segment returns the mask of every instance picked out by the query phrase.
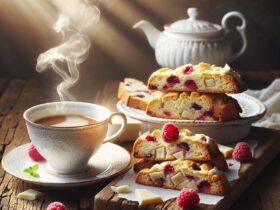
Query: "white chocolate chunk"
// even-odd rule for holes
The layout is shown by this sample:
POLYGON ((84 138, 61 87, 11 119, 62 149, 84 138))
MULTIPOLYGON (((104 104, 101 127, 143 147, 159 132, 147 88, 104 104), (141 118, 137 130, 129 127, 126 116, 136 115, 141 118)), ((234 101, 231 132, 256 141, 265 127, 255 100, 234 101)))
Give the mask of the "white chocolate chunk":
POLYGON ((181 116, 184 118, 188 118, 190 113, 189 111, 185 110, 183 111, 181 116))
POLYGON ((198 190, 198 188, 196 182, 192 180, 185 180, 184 182, 180 183, 180 186, 186 188, 193 189, 194 190, 198 190))
POLYGON ((205 86, 208 87, 214 87, 215 85, 215 80, 212 78, 208 78, 210 79, 205 79, 204 82, 205 86))
POLYGON ((179 184, 180 187, 187 188, 187 186, 189 182, 188 180, 185 180, 179 184))
POLYGON ((116 193, 128 193, 129 191, 129 186, 127 185, 123 185, 119 186, 111 186, 111 190, 116 193))
POLYGON ((149 174, 150 177, 152 181, 155 181, 162 178, 165 178, 165 176, 163 172, 161 171, 159 172, 154 172, 149 174))
POLYGON ((163 202, 162 198, 158 195, 152 192, 145 189, 136 189, 135 192, 135 194, 138 200, 140 206, 141 205, 154 204, 158 204, 163 203, 163 202))
POLYGON ((44 195, 43 193, 32 189, 28 189, 28 190, 22 192, 17 195, 17 198, 20 199, 28 200, 32 201, 37 199, 43 196, 44 195))
POLYGON ((159 147, 161 148, 157 148, 156 151, 156 158, 163 158, 161 159, 165 158, 165 147, 159 147))
POLYGON ((222 153, 226 159, 233 157, 232 156, 233 148, 226 146, 218 144, 219 149, 222 153))
POLYGON ((185 180, 185 178, 179 171, 178 173, 171 177, 171 181, 172 181, 174 185, 178 185, 179 184, 185 180))
POLYGON ((229 65, 227 64, 222 68, 221 73, 224 74, 229 73, 227 72, 231 71, 231 69, 229 65))
POLYGON ((184 152, 183 151, 179 151, 179 152, 173 154, 174 157, 179 160, 183 160, 184 158, 184 152))
POLYGON ((159 164, 157 164, 153 165, 149 170, 149 173, 155 172, 159 171, 159 164))

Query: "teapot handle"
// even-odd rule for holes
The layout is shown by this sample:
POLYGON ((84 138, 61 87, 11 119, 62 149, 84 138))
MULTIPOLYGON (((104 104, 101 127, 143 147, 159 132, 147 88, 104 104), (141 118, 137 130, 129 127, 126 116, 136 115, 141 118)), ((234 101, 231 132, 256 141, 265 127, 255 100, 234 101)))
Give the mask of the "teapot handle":
POLYGON ((243 44, 242 48, 236 53, 232 55, 230 62, 234 60, 238 57, 243 54, 247 47, 247 39, 245 34, 246 22, 245 18, 241 13, 236 11, 234 11, 227 13, 222 19, 222 26, 226 33, 229 33, 231 29, 227 28, 227 20, 231 17, 235 16, 240 18, 242 22, 241 26, 237 26, 236 28, 237 30, 240 34, 242 38, 243 44))

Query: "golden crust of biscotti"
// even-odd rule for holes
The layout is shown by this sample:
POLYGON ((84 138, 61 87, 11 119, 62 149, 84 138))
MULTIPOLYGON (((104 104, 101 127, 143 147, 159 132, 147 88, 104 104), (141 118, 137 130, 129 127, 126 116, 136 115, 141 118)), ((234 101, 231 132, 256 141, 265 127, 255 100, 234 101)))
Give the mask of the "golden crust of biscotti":
POLYGON ((131 78, 125 78, 124 81, 119 84, 118 94, 118 98, 128 106, 131 107, 138 109, 145 110, 150 100, 155 96, 159 94, 159 93, 154 91, 154 92, 148 90, 146 85, 141 81, 131 78))
POLYGON ((171 162, 167 161, 142 170, 137 174, 136 179, 136 183, 140 184, 171 189, 176 189, 180 190, 187 187, 202 192, 210 194, 220 195, 224 195, 229 190, 230 186, 228 181, 224 175, 220 172, 214 168, 207 164, 201 164, 186 160, 177 160, 171 162), (166 165, 170 165, 173 169, 171 173, 165 173, 164 169, 166 165), (155 173, 159 174, 156 179, 153 179, 155 173), (206 182, 207 189, 204 187, 206 182))
POLYGON ((171 143, 167 143, 163 141, 160 130, 156 129, 151 133, 147 133, 140 136, 137 139, 134 143, 132 153, 134 157, 152 161, 160 161, 175 160, 179 158, 188 160, 199 161, 207 161, 213 164, 220 170, 227 170, 227 165, 225 159, 221 152, 220 152, 216 142, 212 139, 205 135, 201 134, 191 135, 190 131, 186 129, 180 129, 179 137, 177 141, 171 143), (151 136, 155 141, 148 141, 146 136, 151 136), (159 157, 158 151, 161 151, 159 157))
POLYGON ((207 120, 211 121, 216 120, 221 122, 226 121, 238 119, 241 118, 239 114, 242 110, 236 100, 225 94, 214 94, 194 92, 166 92, 153 98, 149 103, 146 109, 147 114, 152 116, 164 118, 177 119, 200 120, 207 120))
POLYGON ((239 74, 234 70, 227 65, 224 67, 218 67, 205 63, 200 63, 197 65, 187 64, 183 66, 179 67, 175 69, 163 68, 156 71, 151 75, 148 81, 148 86, 153 90, 157 89, 163 91, 194 91, 208 93, 239 93, 245 91, 246 87, 239 74), (192 68, 188 73, 184 73, 186 70, 186 68, 192 68), (191 81, 192 85, 185 85, 187 81, 191 81), (177 78, 174 80, 174 75, 177 78), (171 76, 173 79, 170 79, 171 76))

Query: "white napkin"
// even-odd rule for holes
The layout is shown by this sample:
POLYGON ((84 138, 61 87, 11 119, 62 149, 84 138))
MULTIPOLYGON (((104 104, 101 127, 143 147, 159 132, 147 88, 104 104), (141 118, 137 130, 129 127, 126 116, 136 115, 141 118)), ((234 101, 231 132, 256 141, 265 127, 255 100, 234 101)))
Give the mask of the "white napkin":
POLYGON ((264 103, 267 109, 266 115, 261 119, 252 125, 254 125, 259 127, 263 127, 276 129, 280 130, 280 78, 278 78, 273 81, 268 87, 261 90, 247 90, 245 93, 252 96, 257 98, 264 103))

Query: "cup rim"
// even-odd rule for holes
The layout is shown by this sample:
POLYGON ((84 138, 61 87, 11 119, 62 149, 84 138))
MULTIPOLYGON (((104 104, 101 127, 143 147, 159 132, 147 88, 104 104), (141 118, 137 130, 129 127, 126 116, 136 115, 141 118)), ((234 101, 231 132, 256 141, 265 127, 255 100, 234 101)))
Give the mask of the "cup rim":
POLYGON ((29 108, 28 109, 24 111, 23 116, 24 120, 28 123, 36 127, 48 129, 59 130, 66 130, 81 129, 98 126, 98 125, 102 124, 107 121, 110 118, 111 112, 109 109, 104 106, 96 104, 86 102, 72 101, 56 101, 54 102, 50 102, 38 104, 29 108), (92 106, 102 109, 108 113, 108 117, 105 119, 96 123, 89 124, 87 125, 72 126, 62 127, 64 126, 58 127, 52 126, 39 124, 32 121, 28 118, 28 114, 34 110, 34 109, 38 109, 42 107, 42 106, 46 106, 56 104, 63 104, 61 103, 76 104, 80 104, 92 106))

